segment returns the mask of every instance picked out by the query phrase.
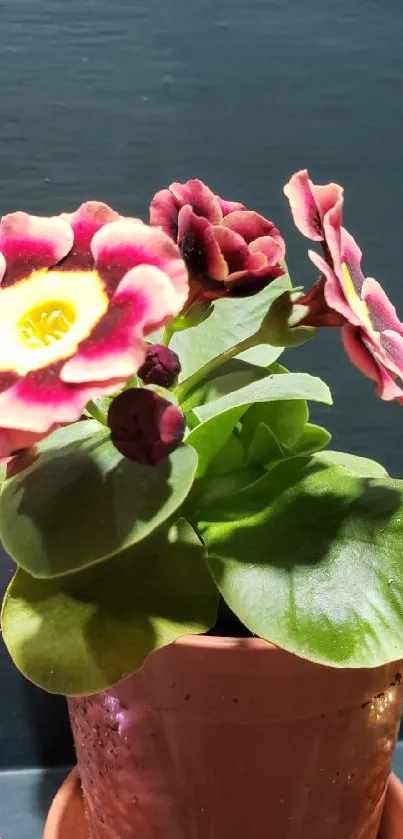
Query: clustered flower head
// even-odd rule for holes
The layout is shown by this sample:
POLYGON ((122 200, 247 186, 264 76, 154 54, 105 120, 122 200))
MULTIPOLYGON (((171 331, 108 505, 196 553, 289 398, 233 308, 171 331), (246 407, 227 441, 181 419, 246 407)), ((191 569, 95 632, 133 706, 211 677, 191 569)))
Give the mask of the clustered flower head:
POLYGON ((172 183, 169 188, 157 192, 150 205, 150 223, 159 227, 178 245, 189 272, 189 293, 186 308, 227 296, 248 296, 261 290, 274 279, 284 273, 285 242, 283 238, 273 223, 257 213, 246 209, 242 203, 225 200, 216 195, 201 180, 190 180, 185 183, 172 183))
MULTIPOLYGON (((136 218, 123 217, 105 204, 89 201, 72 213, 46 219, 19 212, 4 216, 0 222, 0 461, 19 455, 56 428, 79 420, 91 399, 104 395, 113 396, 107 419, 113 443, 124 456, 150 467, 164 459, 182 441, 185 425, 182 411, 155 389, 175 387, 180 371, 179 357, 165 344, 150 344, 145 340, 154 331, 169 324, 171 331, 196 324, 210 314, 213 300, 227 296, 245 297, 258 292, 284 273, 285 243, 274 223, 238 202, 223 200, 198 179, 159 190, 151 201, 149 226, 136 218), (140 377, 142 387, 127 386, 135 373, 140 377)), ((284 189, 297 227, 306 237, 322 245, 322 254, 310 250, 309 256, 321 275, 310 291, 287 301, 296 308, 293 326, 339 326, 345 348, 354 365, 376 382, 376 391, 382 399, 403 401, 403 325, 378 282, 362 275, 361 250, 342 224, 343 190, 338 184, 314 185, 305 169, 293 175, 284 189)))
POLYGON ((311 291, 299 298, 297 302, 307 307, 307 312, 301 323, 314 326, 340 326, 344 347, 352 362, 366 375, 376 382, 376 394, 385 400, 403 400, 403 324, 399 319, 394 308, 381 286, 375 279, 364 276, 361 267, 362 253, 352 236, 342 225, 343 201, 343 188, 333 183, 321 186, 312 183, 305 169, 294 174, 283 190, 289 201, 294 221, 300 232, 308 238, 322 244, 323 255, 309 250, 310 259, 320 272, 320 278, 311 291))

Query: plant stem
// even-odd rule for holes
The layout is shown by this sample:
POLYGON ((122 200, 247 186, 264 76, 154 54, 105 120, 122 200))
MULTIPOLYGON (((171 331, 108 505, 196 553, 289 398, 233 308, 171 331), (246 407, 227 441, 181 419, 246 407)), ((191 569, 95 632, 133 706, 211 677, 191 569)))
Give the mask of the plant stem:
POLYGON ((171 328, 168 324, 164 329, 163 335, 161 340, 161 344, 164 346, 168 346, 171 339, 175 331, 175 330, 171 328))
POLYGON ((106 415, 102 408, 98 406, 94 400, 90 400, 87 404, 86 409, 87 413, 88 413, 96 420, 106 426, 106 415))
POLYGON ((181 403, 187 395, 197 384, 205 379, 208 375, 227 361, 247 350, 261 343, 261 338, 258 332, 248 338, 236 344, 210 361, 177 386, 174 392, 179 403, 181 403))

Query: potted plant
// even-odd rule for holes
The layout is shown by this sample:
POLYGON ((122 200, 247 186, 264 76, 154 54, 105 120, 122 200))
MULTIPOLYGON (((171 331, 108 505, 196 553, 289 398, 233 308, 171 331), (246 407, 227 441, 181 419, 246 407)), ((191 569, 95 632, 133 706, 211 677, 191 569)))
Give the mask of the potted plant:
MULTIPOLYGON (((286 269, 284 239, 271 221, 235 202, 221 199, 199 180, 173 184, 153 196, 149 226, 91 201, 72 214, 46 220, 17 212, 1 219, 0 264, 3 280, 0 301, 0 455, 7 464, 0 500, 0 536, 18 568, 5 596, 2 618, 4 640, 19 670, 45 690, 68 695, 86 816, 83 820, 75 773, 56 799, 45 837, 80 836, 96 839, 292 839, 377 839, 402 703, 403 643, 403 485, 372 460, 329 450, 330 432, 309 421, 309 407, 316 402, 332 405, 328 386, 312 375, 291 372, 278 360, 283 350, 313 339, 318 328, 338 328, 350 360, 374 381, 378 398, 403 401, 403 325, 378 282, 361 274, 361 250, 342 225, 343 191, 339 185, 315 186, 301 170, 284 187, 297 228, 320 248, 308 253, 320 277, 307 293, 292 283, 286 269)), ((388 791, 384 837, 398 839, 395 814, 402 809, 400 785, 395 780, 388 791)))

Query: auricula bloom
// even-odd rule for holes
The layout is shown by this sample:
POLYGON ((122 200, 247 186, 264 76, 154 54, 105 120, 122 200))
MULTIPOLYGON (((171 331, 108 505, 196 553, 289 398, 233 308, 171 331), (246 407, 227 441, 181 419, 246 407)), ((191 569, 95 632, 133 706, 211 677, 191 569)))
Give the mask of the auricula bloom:
POLYGON ((337 184, 315 185, 309 178, 307 169, 294 174, 283 189, 289 201, 295 224, 303 235, 322 244, 323 254, 309 250, 310 259, 320 272, 320 279, 308 293, 300 297, 297 302, 307 307, 307 313, 300 323, 315 326, 341 326, 343 344, 350 359, 364 374, 375 381, 377 395, 386 400, 403 399, 403 324, 398 317, 395 309, 380 284, 373 278, 364 276, 361 267, 362 252, 351 235, 342 225, 343 201, 343 188, 337 184))
POLYGON ((166 234, 133 218, 123 218, 105 204, 89 201, 73 213, 50 218, 40 218, 20 212, 3 217, 0 224, 0 422, 0 458, 7 457, 43 437, 56 426, 76 421, 91 398, 104 394, 112 394, 121 388, 143 363, 148 348, 143 337, 167 323, 181 311, 188 295, 187 270, 176 246, 166 234))

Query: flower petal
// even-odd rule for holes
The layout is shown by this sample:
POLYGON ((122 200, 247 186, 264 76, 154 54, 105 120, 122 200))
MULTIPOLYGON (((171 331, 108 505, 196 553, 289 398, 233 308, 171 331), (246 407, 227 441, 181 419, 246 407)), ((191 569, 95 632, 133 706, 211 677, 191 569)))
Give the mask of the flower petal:
POLYGON ((384 400, 391 400, 403 397, 403 389, 396 383, 394 378, 390 373, 373 355, 364 342, 360 330, 354 328, 348 324, 342 328, 341 333, 344 347, 352 363, 365 375, 376 382, 376 392, 378 396, 384 400))
POLYGON ((324 290, 324 294, 327 305, 341 315, 354 326, 361 326, 363 321, 353 312, 345 297, 343 289, 340 280, 333 269, 322 256, 313 251, 309 251, 308 254, 312 262, 326 279, 324 290))
POLYGON ((323 223, 326 214, 333 208, 337 206, 340 213, 343 205, 343 190, 340 185, 333 183, 319 186, 312 183, 308 176, 308 171, 305 169, 295 173, 284 187, 284 193, 288 199, 295 224, 302 234, 314 241, 320 241, 325 238, 323 223))
POLYGON ((216 197, 219 202, 222 213, 224 217, 231 213, 235 211, 245 210, 246 209, 244 204, 240 202, 230 201, 223 199, 217 195, 214 197, 216 197))
POLYGON ((246 243, 249 244, 254 240, 261 237, 269 236, 273 238, 282 238, 279 232, 272 222, 268 220, 256 212, 245 210, 232 212, 223 219, 222 224, 242 236, 246 243))
POLYGON ((6 269, 3 280, 3 287, 7 287, 28 276, 34 271, 51 267, 55 265, 68 254, 73 244, 74 235, 71 227, 68 222, 60 217, 52 217, 48 218, 32 216, 23 212, 17 212, 2 217, 0 224, 0 250, 3 256, 0 271, 4 267, 3 258, 6 264, 6 269))
POLYGON ((189 271, 195 276, 206 276, 215 281, 220 281, 228 277, 228 267, 215 236, 215 229, 208 220, 195 214, 190 206, 184 206, 180 211, 178 219, 178 244, 183 258, 189 271))
POLYGON ((281 236, 274 238, 271 236, 264 236, 258 238, 250 243, 249 248, 250 252, 253 253, 257 252, 265 255, 266 258, 269 265, 277 265, 283 261, 285 257, 285 243, 281 236))
POLYGON ((2 280, 6 271, 6 261, 2 253, 0 251, 0 284, 2 280))
POLYGON ((223 224, 212 227, 215 242, 218 244, 220 252, 224 258, 228 269, 227 274, 242 270, 248 267, 249 262, 260 266, 262 263, 260 259, 256 262, 242 236, 223 224))
POLYGON ((60 373, 63 362, 57 362, 41 369, 32 371, 14 385, 0 394, 0 410, 3 426, 12 429, 42 433, 46 433, 56 423, 61 424, 73 422, 79 419, 88 401, 96 396, 113 394, 124 382, 119 379, 105 381, 101 383, 87 382, 82 386, 70 385, 61 381, 60 373))
MULTIPOLYGON (((28 431, 24 431, 11 428, 0 428, 0 464, 9 458, 14 457, 34 445, 42 439, 45 434, 28 431)), ((51 432, 45 432, 46 434, 51 432)))
POLYGON ((393 373, 403 381, 403 336, 392 330, 385 330, 380 335, 380 344, 381 352, 380 354, 375 350, 376 355, 389 369, 393 373))
POLYGON ((205 218, 213 224, 217 224, 222 220, 223 216, 218 197, 212 192, 208 186, 198 179, 192 179, 183 184, 175 182, 170 185, 169 189, 179 207, 190 205, 194 213, 198 216, 205 218))
POLYGON ((74 235, 74 240, 73 245, 69 253, 58 267, 63 270, 72 270, 76 268, 83 270, 93 268, 94 260, 91 248, 91 242, 93 237, 97 231, 110 222, 119 220, 121 216, 109 206, 101 202, 93 201, 84 202, 75 212, 69 214, 65 213, 61 214, 61 218, 68 222, 72 227, 74 235))
POLYGON ((138 370, 145 360, 147 347, 142 336, 164 325, 177 315, 182 307, 182 301, 178 296, 168 277, 159 269, 153 266, 141 265, 128 272, 123 279, 110 303, 108 310, 94 328, 90 336, 81 343, 75 355, 65 363, 61 372, 62 381, 73 383, 91 381, 100 381, 115 377, 126 380, 138 370))
POLYGON ((157 192, 152 199, 150 206, 150 225, 159 227, 171 238, 176 242, 178 233, 178 215, 180 207, 169 189, 164 189, 157 192))
POLYGON ((186 268, 181 258, 177 247, 165 233, 157 227, 151 227, 144 224, 139 220, 126 219, 110 223, 103 227, 95 234, 91 245, 97 269, 105 283, 108 293, 112 295, 127 272, 134 267, 142 265, 149 265, 157 267, 169 277, 178 299, 179 311, 185 303, 188 295, 188 281, 186 268))
POLYGON ((397 315, 395 307, 392 304, 380 284, 374 278, 366 278, 362 286, 361 297, 366 304, 373 329, 378 332, 382 332, 385 330, 393 330, 398 333, 403 333, 403 325, 397 315))

